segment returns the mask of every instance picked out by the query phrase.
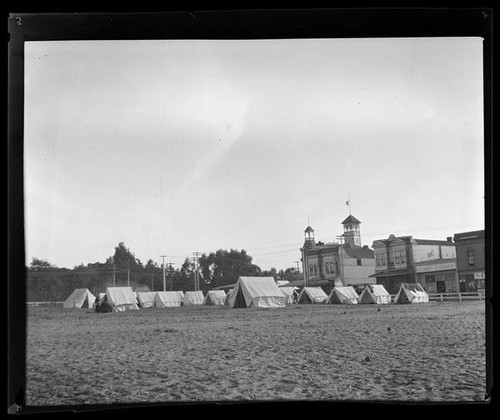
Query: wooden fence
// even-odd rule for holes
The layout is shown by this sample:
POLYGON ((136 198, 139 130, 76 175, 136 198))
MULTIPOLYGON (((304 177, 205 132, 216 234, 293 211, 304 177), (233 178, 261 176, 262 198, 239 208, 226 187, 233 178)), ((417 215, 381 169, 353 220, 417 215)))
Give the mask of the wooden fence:
MULTIPOLYGON (((473 300, 485 300, 485 293, 480 291, 477 292, 460 292, 438 293, 429 293, 429 301, 452 301, 473 300)), ((396 294, 392 294, 391 297, 392 302, 396 301, 395 300, 396 294)))
POLYGON ((61 305, 65 302, 61 301, 48 301, 44 302, 26 302, 27 306, 33 306, 50 305, 61 305))
POLYGON ((460 301, 465 300, 482 300, 485 298, 484 293, 480 292, 456 292, 452 293, 429 293, 429 301, 437 301, 458 300, 460 301))

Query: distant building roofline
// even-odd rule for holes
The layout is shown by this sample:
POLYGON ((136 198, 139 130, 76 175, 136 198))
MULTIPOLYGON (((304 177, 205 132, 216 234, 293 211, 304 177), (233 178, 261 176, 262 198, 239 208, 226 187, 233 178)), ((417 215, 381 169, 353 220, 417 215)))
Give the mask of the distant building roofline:
POLYGON ((360 224, 361 222, 353 216, 351 215, 350 215, 340 224, 347 224, 351 223, 360 224))
POLYGON ((473 239, 479 239, 484 238, 485 234, 485 230, 475 230, 477 231, 472 231, 466 232, 456 233, 453 238, 455 242, 457 241, 473 239))
POLYGON ((406 243, 414 243, 420 245, 454 245, 449 236, 450 240, 427 239, 423 239, 415 238, 410 235, 400 236, 396 236, 391 234, 388 239, 378 239, 373 241, 373 243, 379 242, 387 245, 397 240, 403 241, 406 243))

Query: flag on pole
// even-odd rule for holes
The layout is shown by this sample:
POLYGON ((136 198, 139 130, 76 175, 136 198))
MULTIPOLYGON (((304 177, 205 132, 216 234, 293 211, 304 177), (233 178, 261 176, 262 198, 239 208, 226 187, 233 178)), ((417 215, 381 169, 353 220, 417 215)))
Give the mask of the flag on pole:
POLYGON ((345 202, 348 207, 349 205, 350 199, 349 199, 345 202))

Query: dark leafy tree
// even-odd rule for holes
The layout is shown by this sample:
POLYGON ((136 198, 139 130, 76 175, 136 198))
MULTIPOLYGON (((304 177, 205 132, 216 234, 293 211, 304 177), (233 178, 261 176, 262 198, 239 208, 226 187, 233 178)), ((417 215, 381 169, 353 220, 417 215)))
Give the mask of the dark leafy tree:
POLYGON ((212 252, 209 255, 203 254, 199 260, 204 289, 227 285, 235 283, 240 276, 259 276, 261 272, 260 268, 256 265, 252 263, 252 257, 244 250, 239 251, 234 249, 227 251, 220 249, 215 252, 212 252))
POLYGON ((116 248, 115 246, 115 252, 112 260, 114 264, 117 269, 123 269, 125 270, 141 268, 143 267, 141 261, 127 248, 123 242, 120 242, 116 248))

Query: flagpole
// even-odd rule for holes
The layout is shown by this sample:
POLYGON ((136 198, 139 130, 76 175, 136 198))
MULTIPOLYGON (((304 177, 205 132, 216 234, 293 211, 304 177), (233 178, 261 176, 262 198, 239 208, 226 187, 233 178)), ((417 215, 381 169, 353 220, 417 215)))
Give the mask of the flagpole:
POLYGON ((349 213, 351 216, 351 211, 350 198, 350 194, 349 192, 348 200, 346 202, 347 206, 348 204, 349 209, 349 213))

